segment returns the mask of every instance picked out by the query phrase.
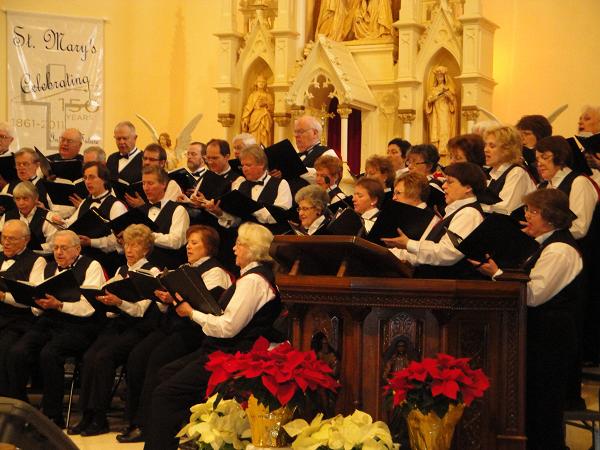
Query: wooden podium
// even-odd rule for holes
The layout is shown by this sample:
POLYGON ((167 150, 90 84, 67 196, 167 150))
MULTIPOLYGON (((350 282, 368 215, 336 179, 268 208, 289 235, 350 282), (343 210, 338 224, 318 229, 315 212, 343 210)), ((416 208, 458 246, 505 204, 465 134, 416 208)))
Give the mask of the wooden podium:
POLYGON ((358 408, 384 421, 389 418, 383 404, 383 369, 399 337, 409 340, 412 357, 434 356, 439 351, 459 357, 471 357, 476 367, 482 367, 491 380, 491 386, 482 399, 474 402, 465 412, 457 430, 453 448, 463 450, 525 450, 526 442, 524 425, 525 383, 526 277, 517 273, 509 280, 500 282, 401 278, 412 273, 384 248, 354 237, 330 236, 276 236, 270 252, 283 270, 276 278, 282 297, 290 312, 292 341, 297 347, 308 350, 314 335, 322 332, 339 356, 341 389, 336 404, 336 411, 347 414, 358 408), (369 276, 356 276, 359 272, 369 276))

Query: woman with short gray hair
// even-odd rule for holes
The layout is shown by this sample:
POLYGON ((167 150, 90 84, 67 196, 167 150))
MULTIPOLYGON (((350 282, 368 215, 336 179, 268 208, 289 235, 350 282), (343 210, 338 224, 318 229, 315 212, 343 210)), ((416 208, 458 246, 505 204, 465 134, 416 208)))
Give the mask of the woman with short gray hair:
POLYGON ((325 212, 329 203, 329 194, 318 185, 310 185, 302 188, 296 193, 295 200, 298 205, 298 212, 301 228, 309 235, 318 234, 325 229, 328 222, 325 212))

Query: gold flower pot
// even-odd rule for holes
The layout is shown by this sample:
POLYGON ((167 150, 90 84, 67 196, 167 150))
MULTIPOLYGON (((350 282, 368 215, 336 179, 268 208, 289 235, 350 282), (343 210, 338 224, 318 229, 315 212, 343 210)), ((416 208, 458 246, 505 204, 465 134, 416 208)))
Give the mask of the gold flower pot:
POLYGON ((407 420, 410 445, 412 450, 448 450, 450 449, 455 428, 463 413, 464 405, 450 405, 448 412, 443 418, 439 418, 432 410, 427 416, 416 409, 411 411, 408 415, 407 420))
POLYGON ((246 412, 249 422, 251 430, 251 436, 252 444, 256 447, 279 448, 286 447, 287 439, 287 434, 282 427, 293 418, 294 410, 287 407, 283 407, 271 412, 268 408, 258 402, 254 396, 251 396, 248 401, 248 405, 246 412))

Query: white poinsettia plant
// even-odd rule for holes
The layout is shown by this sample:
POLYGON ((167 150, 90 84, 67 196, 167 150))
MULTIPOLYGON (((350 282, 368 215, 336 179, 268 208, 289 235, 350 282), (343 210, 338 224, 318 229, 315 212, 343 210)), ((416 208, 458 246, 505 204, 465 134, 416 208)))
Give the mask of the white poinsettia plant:
POLYGON ((215 408, 214 403, 218 395, 214 394, 205 403, 194 405, 191 409, 190 421, 178 434, 181 443, 192 441, 196 443, 200 450, 234 450, 245 449, 250 442, 251 431, 245 411, 236 400, 221 400, 215 408))
POLYGON ((297 419, 283 426, 285 430, 294 440, 292 444, 292 450, 394 450, 399 448, 398 443, 394 445, 388 426, 382 421, 373 422, 372 416, 357 409, 352 415, 345 417, 341 415, 323 421, 323 414, 319 413, 309 424, 304 419, 297 419))

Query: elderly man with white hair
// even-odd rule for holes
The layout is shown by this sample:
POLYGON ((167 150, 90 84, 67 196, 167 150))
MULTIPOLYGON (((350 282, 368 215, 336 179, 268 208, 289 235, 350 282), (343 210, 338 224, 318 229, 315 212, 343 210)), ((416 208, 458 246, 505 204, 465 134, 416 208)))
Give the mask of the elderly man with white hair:
POLYGON ((297 119, 294 124, 294 135, 297 149, 300 157, 309 172, 301 177, 313 185, 316 181, 316 171, 314 168, 314 163, 320 156, 325 155, 339 157, 334 150, 320 144, 322 132, 322 126, 320 122, 317 118, 308 115, 304 115, 297 119))
POLYGON ((6 122, 0 122, 0 156, 4 156, 11 153, 9 148, 14 139, 14 132, 12 127, 6 122))
MULTIPOLYGON (((27 246, 30 236, 30 230, 25 222, 18 220, 7 220, 2 228, 1 240, 4 248, 0 254, 0 271, 4 277, 18 280, 31 281, 41 278, 46 264, 45 259, 29 250, 27 246)), ((20 303, 10 292, 0 291, 0 396, 6 396, 10 395, 9 388, 8 373, 6 363, 7 352, 14 344, 33 324, 35 319, 29 307, 20 303)))
MULTIPOLYGON (((100 314, 94 315, 95 309, 81 294, 78 299, 60 298, 47 294, 44 298, 35 300, 40 309, 33 307, 33 313, 40 316, 34 326, 14 344, 8 353, 7 361, 10 396, 27 401, 26 386, 34 363, 39 359, 44 386, 42 404, 43 413, 60 427, 64 427, 62 408, 64 384, 64 364, 67 357, 80 357, 94 340, 102 324, 100 314)), ((78 285, 96 288, 100 288, 105 281, 103 269, 98 262, 80 254, 81 249, 79 236, 70 230, 56 232, 53 239, 54 260, 46 265, 42 279, 37 280, 38 283, 65 270, 71 270, 78 285)))
POLYGON ((587 105, 582 108, 582 112, 579 118, 578 123, 578 135, 585 136, 589 136, 600 132, 600 106, 595 106, 587 105))

